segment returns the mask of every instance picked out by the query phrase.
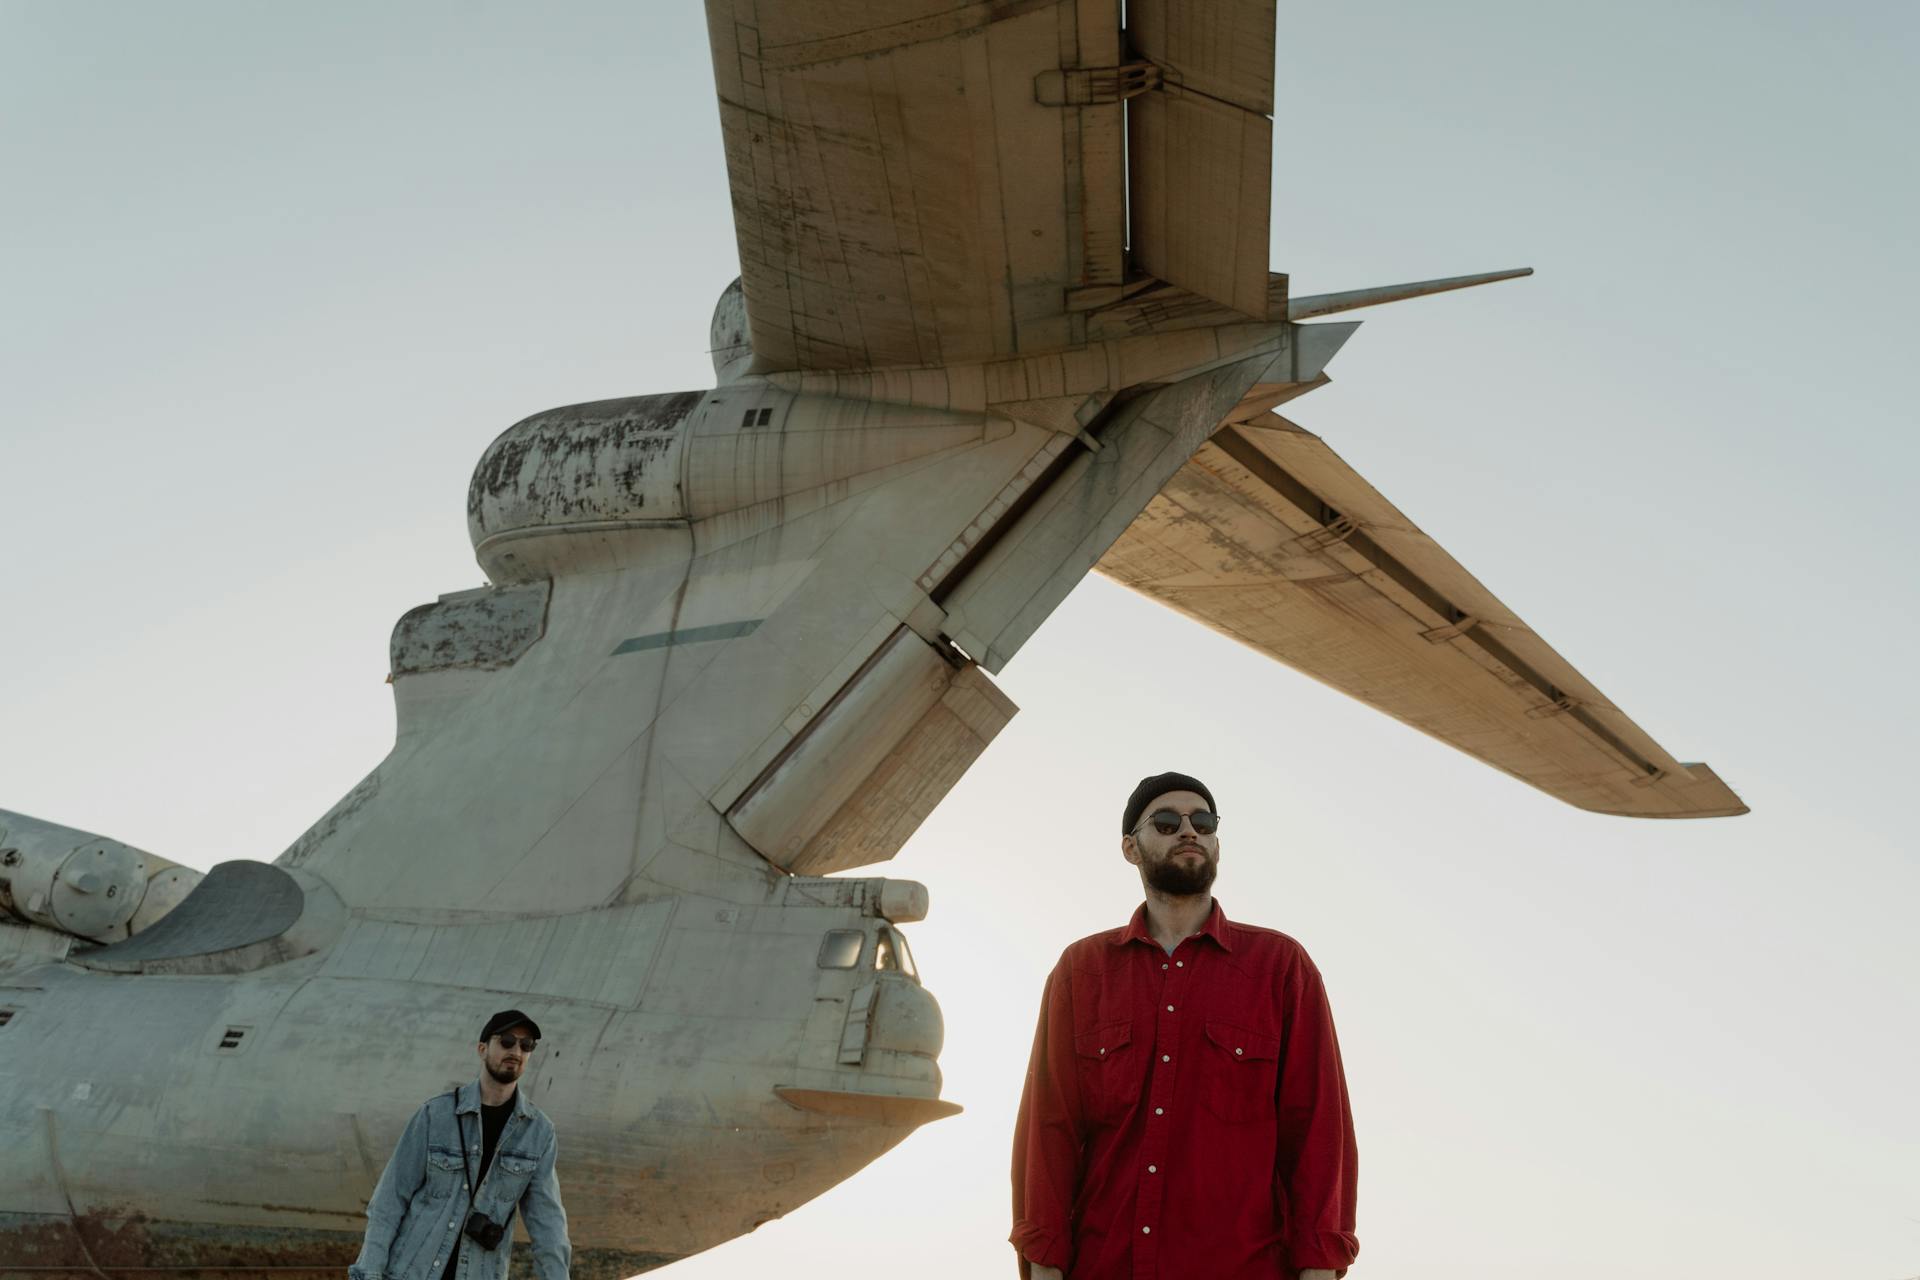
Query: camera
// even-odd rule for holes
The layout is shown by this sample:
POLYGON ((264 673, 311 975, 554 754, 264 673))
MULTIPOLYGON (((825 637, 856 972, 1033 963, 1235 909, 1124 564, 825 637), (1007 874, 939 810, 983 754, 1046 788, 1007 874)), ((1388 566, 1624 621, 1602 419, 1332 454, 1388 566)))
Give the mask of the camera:
POLYGON ((493 1250, 499 1246, 507 1231, 504 1225, 493 1221, 483 1213, 477 1210, 470 1213, 465 1225, 463 1233, 484 1249, 493 1250))

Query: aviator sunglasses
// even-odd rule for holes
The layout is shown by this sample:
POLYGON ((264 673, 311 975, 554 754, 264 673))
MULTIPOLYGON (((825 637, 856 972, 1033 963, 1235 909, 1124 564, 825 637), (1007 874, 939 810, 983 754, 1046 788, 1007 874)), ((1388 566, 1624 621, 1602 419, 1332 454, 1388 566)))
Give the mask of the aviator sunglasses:
POLYGON ((536 1047, 538 1043, 537 1039, 526 1037, 517 1037, 511 1034, 502 1033, 494 1037, 504 1049, 512 1049, 517 1046, 524 1052, 532 1052, 536 1047))
POLYGON ((1190 822, 1196 834, 1203 836, 1210 835, 1217 831, 1220 820, 1219 814, 1203 809, 1184 816, 1170 809, 1160 809, 1151 814, 1133 829, 1137 832, 1146 824, 1151 823, 1155 830, 1162 835, 1174 835, 1179 831, 1183 819, 1190 822))

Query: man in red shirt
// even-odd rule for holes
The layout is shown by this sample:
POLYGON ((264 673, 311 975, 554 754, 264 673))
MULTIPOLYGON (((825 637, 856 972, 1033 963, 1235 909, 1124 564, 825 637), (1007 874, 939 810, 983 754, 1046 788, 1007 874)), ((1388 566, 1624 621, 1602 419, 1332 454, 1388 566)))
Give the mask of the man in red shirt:
POLYGON ((1337 1041, 1320 975, 1300 944, 1279 932, 1228 921, 1210 892, 1219 860, 1218 819, 1209 789, 1191 776, 1171 772, 1143 780, 1126 803, 1121 851, 1142 877, 1146 900, 1128 925, 1073 942, 1048 977, 1013 1142, 1013 1243, 1030 1280, 1334 1280, 1353 1260, 1357 1154, 1337 1041))

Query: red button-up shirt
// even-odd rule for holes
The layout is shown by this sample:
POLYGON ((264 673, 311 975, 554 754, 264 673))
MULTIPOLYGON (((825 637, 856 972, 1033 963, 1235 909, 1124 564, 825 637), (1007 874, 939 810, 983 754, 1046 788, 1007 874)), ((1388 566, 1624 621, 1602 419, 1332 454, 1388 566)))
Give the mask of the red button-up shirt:
POLYGON ((1148 933, 1144 905, 1128 925, 1072 943, 1047 980, 1015 1136, 1012 1168, 1015 1246, 1024 1261, 1056 1266, 1075 1280, 1267 1280, 1308 1268, 1345 1269, 1359 1251, 1354 1231, 1357 1154, 1338 1046, 1321 976, 1299 943, 1275 931, 1230 922, 1216 903, 1203 929, 1167 954, 1148 933))

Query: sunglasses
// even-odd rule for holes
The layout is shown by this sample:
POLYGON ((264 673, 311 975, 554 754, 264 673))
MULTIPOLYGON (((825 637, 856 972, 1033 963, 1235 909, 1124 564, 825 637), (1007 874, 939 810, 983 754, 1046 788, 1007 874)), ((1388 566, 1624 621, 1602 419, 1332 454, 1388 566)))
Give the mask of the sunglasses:
POLYGON ((1183 816, 1170 809, 1160 809, 1151 814, 1134 829, 1136 833, 1149 822, 1159 834, 1174 835, 1180 830, 1183 819, 1191 824, 1196 834, 1204 836, 1213 834, 1218 828, 1221 817, 1217 814, 1204 809, 1183 816))
POLYGON ((531 1052, 537 1047, 538 1042, 535 1038, 523 1037, 517 1037, 513 1035, 502 1033, 495 1037, 502 1048, 512 1049, 517 1045, 522 1051, 531 1052))

